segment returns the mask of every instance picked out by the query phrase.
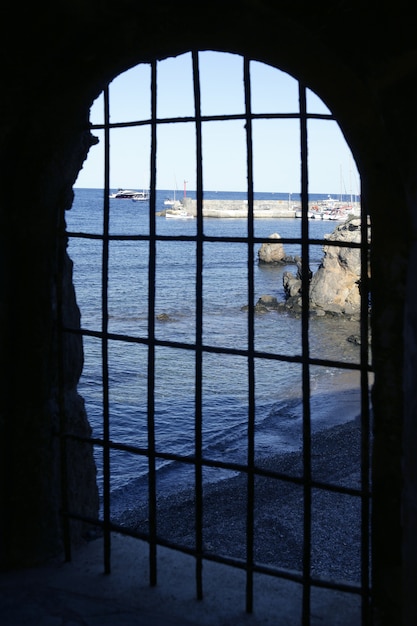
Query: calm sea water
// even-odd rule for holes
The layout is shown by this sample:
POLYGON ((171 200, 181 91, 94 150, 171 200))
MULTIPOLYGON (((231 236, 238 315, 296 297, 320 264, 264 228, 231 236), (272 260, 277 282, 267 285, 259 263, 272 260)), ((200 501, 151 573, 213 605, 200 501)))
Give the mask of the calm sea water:
MULTIPOLYGON (((203 453, 207 458, 246 462, 248 387, 247 363, 243 357, 203 353, 203 453)), ((205 345, 247 348, 247 315, 241 308, 247 304, 247 253, 245 244, 225 242, 206 242, 204 247, 203 292, 203 340, 205 345)), ((256 425, 255 445, 257 462, 273 453, 297 449, 301 441, 301 365, 269 360, 257 360, 255 365, 256 425)), ((194 393, 195 367, 193 350, 157 346, 155 366, 155 433, 157 450, 187 455, 194 452, 194 393)), ((192 344, 195 340, 195 243, 164 241, 157 244, 155 305, 156 315, 167 314, 169 321, 156 321, 155 333, 158 339, 192 344)), ((110 398, 110 436, 113 441, 147 447, 147 346, 115 341, 109 344, 110 398)), ((148 270, 149 244, 145 241, 111 241, 109 256, 109 331, 142 338, 148 333, 148 270)), ((313 430, 349 419, 359 408, 350 389, 360 384, 356 373, 313 366, 311 373, 313 430)), ((74 281, 84 329, 101 330, 101 245, 99 241, 73 238, 67 250, 74 263, 74 281)), ((359 349, 346 338, 357 331, 356 325, 344 319, 311 319, 310 332, 310 356, 358 363, 359 349)), ((271 312, 255 316, 255 346, 257 350, 287 355, 301 354, 301 321, 282 313, 271 312)), ((95 437, 102 434, 102 394, 101 345, 99 340, 86 337, 84 341, 85 365, 79 387, 95 437)), ((146 485, 147 463, 145 458, 123 452, 114 452, 111 457, 112 491, 124 501, 137 497, 146 485)), ((76 188, 73 207, 67 214, 67 230, 98 234, 102 228, 102 190, 76 188)), ((126 200, 111 200, 110 230, 112 234, 149 234, 149 203, 126 200)), ((255 301, 264 293, 283 299, 282 275, 285 270, 295 271, 294 267, 266 267, 257 265, 257 243, 254 263, 255 301)), ((158 485, 165 491, 187 485, 193 476, 187 464, 161 461, 158 467, 158 485)), ((255 236, 266 237, 277 231, 282 237, 300 237, 301 219, 255 219, 255 236)), ((205 235, 226 237, 247 236, 247 224, 245 219, 204 219, 205 235)), ((196 220, 168 220, 156 217, 157 234, 192 235, 196 233, 196 220)), ((337 223, 311 220, 310 237, 320 238, 334 229, 337 223)), ((311 270, 315 270, 323 257, 321 245, 311 248, 311 270)), ((237 199, 243 194, 214 192, 206 197, 237 199)), ((269 198, 288 202, 288 194, 257 194, 259 198, 269 198)), ((157 209, 162 211, 168 191, 158 191, 157 209)), ((206 477, 210 481, 226 477, 220 470, 211 470, 206 477)), ((300 254, 300 247, 287 245, 287 254, 300 254)), ((102 463, 99 449, 96 458, 100 480, 102 463)), ((316 201, 328 196, 312 196, 316 201)))

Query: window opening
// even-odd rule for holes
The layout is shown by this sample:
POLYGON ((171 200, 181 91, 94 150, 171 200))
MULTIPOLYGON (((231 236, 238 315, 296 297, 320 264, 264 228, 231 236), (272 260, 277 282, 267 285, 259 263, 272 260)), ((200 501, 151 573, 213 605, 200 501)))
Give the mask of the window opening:
MULTIPOLYGON (((368 389, 370 370, 368 350, 368 223, 364 206, 360 207, 360 242, 327 239, 337 223, 325 220, 336 205, 360 206, 358 193, 346 192, 340 164, 340 198, 318 197, 325 165, 333 161, 340 145, 333 116, 315 95, 288 75, 244 57, 206 52, 142 65, 119 77, 102 92, 99 119, 92 118, 94 132, 101 142, 78 179, 74 206, 67 216, 69 248, 82 317, 81 329, 64 327, 64 332, 82 332, 86 360, 80 386, 92 425, 102 503, 99 519, 90 521, 103 530, 105 572, 111 571, 111 533, 117 531, 149 542, 150 584, 158 583, 157 545, 165 545, 196 557, 196 596, 204 597, 202 566, 204 559, 225 563, 246 572, 246 611, 256 610, 253 574, 261 573, 295 582, 302 588, 301 624, 309 624, 318 589, 339 590, 361 599, 362 622, 369 618, 369 424, 368 389), (313 315, 310 305, 311 276, 322 264, 324 244, 329 250, 358 251, 361 268, 360 325, 348 315, 333 317, 313 315), (357 465, 359 480, 325 474, 331 451, 316 448, 315 434, 345 421, 345 413, 361 412, 357 465), (239 510, 239 529, 226 546, 218 547, 211 523, 212 493, 221 480, 222 486, 237 483, 243 495, 231 504, 224 500, 224 515, 239 510), (166 526, 164 505, 178 486, 191 489, 192 505, 176 526, 177 534, 166 526), (355 528, 339 529, 325 568, 319 569, 324 533, 335 532, 332 509, 354 510, 355 528), (259 247, 269 243, 276 229, 288 259, 276 265, 258 263, 259 247), (293 519, 292 551, 279 529, 284 513, 276 508, 280 494, 291 489, 298 494, 285 514, 293 519), (300 308, 285 308, 283 271, 298 269, 300 308), (223 81, 234 80, 236 98, 225 88, 220 99, 211 97, 207 82, 221 57, 223 81), (279 557, 270 558, 264 538, 266 523, 275 524, 274 543, 280 544, 279 557), (139 197, 126 199, 115 198, 115 182, 127 180, 139 197), (97 189, 82 188, 88 170, 96 171, 97 189), (318 150, 315 138, 328 135, 329 154, 318 150), (355 340, 342 342, 339 336, 355 328, 355 340), (276 219, 263 216, 278 206, 282 215, 276 219), (117 86, 128 86, 129 99, 118 95, 117 86), (343 552, 343 541, 352 541, 354 554, 343 552), (258 500, 264 491, 272 495, 266 506, 258 500), (240 194, 226 187, 244 181, 240 194), (326 412, 324 398, 334 402, 326 412), (348 571, 352 559, 356 572, 348 571), (288 180, 298 181, 288 189, 288 180)), ((349 455, 349 449, 332 452, 349 455)), ((348 160, 351 180, 353 164, 348 160)))

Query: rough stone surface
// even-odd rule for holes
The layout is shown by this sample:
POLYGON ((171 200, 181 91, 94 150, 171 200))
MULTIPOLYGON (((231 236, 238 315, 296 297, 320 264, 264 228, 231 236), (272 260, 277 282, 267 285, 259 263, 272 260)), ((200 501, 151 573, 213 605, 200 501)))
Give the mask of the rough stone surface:
MULTIPOLYGON (((323 247, 324 256, 322 264, 312 278, 310 286, 310 305, 323 310, 336 313, 352 315, 359 315, 360 309, 360 292, 359 287, 361 275, 360 250, 356 248, 328 245, 323 247)), ((337 226, 333 233, 326 238, 330 241, 339 241, 345 243, 361 243, 361 219, 353 219, 337 226)))
POLYGON ((272 264, 276 264, 285 263, 287 258, 283 244, 278 240, 282 239, 278 233, 273 233, 268 237, 275 242, 271 243, 267 242, 263 243, 258 251, 258 257, 259 263, 272 264))
MULTIPOLYGON (((309 289, 309 300, 310 308, 317 314, 325 313, 347 315, 357 318, 360 314, 360 291, 361 269, 360 249, 343 246, 325 245, 323 249, 324 256, 321 265, 311 278, 309 289)), ((337 226, 331 234, 326 236, 327 241, 359 244, 361 240, 361 219, 353 218, 337 226)), ((302 285, 301 274, 301 263, 297 261, 298 270, 296 275, 290 272, 285 272, 283 276, 283 284, 287 297, 287 307, 292 308, 301 306, 300 298, 302 285)))
MULTIPOLYGON (((1 512, 0 529, 5 543, 19 545, 28 528, 44 527, 48 536, 58 532, 56 489, 59 478, 47 434, 54 431, 55 421, 49 407, 51 382, 58 365, 53 343, 53 323, 49 293, 58 271, 51 243, 57 230, 60 199, 68 194, 82 164, 72 173, 68 170, 83 153, 88 132, 88 113, 94 99, 116 76, 138 62, 147 62, 203 48, 244 54, 289 72, 321 97, 339 124, 360 169, 362 203, 372 218, 372 315, 374 387, 373 513, 372 520, 373 601, 377 614, 375 624, 413 626, 417 623, 417 556, 415 519, 416 473, 404 459, 415 458, 415 409, 416 347, 414 306, 408 312, 407 325, 404 330, 404 310, 415 296, 416 257, 409 252, 417 230, 416 136, 417 66, 414 7, 369 5, 348 0, 329 9, 329 3, 314 3, 307 8, 301 3, 283 3, 278 1, 202 3, 200 12, 190 11, 184 2, 123 3, 107 0, 98 15, 96 4, 64 0, 51 8, 47 2, 29 6, 22 12, 20 3, 7 3, 3 9, 4 24, 19 24, 19 37, 5 36, 1 40, 3 80, 1 134, 1 304, 2 413, 0 419, 3 470, 0 491, 1 512), (51 485, 45 506, 32 496, 47 475, 51 485), (31 200, 22 199, 22 174, 31 200), (110 32, 123 32, 123 37, 108 37, 110 32), (351 40, 355 32, 355 46, 340 44, 351 40), (30 53, 22 55, 21 39, 30 53), (409 424, 403 434, 403 416, 409 424), (404 386, 404 363, 408 371, 404 386), (39 459, 32 456, 39 449, 39 459)), ((46 556, 44 547, 33 534, 25 547, 46 556)), ((276 171, 275 188, 285 185, 285 171, 276 171)))

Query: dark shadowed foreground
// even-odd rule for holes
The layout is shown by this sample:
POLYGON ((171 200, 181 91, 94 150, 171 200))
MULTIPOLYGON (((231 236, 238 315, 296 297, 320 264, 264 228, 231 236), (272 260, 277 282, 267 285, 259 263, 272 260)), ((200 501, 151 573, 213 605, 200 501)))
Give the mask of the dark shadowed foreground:
MULTIPOLYGON (((335 493, 330 490, 314 488, 312 492, 311 514, 312 518, 311 555, 312 575, 318 577, 330 577, 341 581, 360 582, 360 559, 361 499, 355 495, 335 493)), ((256 563, 296 570, 302 569, 304 500, 302 484, 258 476, 255 480, 254 539, 254 555, 256 563)), ((204 487, 203 514, 203 551, 241 559, 246 558, 246 525, 247 475, 241 474, 204 487)), ((312 480, 355 489, 360 488, 360 421, 356 419, 315 434, 312 439, 312 480)), ((195 495, 193 490, 186 490, 158 500, 157 533, 162 539, 191 548, 195 548, 195 495)), ((274 456, 262 461, 261 466, 293 477, 301 477, 303 462, 301 451, 274 456)), ((148 532, 148 507, 140 507, 123 513, 120 523, 141 532, 148 532)))

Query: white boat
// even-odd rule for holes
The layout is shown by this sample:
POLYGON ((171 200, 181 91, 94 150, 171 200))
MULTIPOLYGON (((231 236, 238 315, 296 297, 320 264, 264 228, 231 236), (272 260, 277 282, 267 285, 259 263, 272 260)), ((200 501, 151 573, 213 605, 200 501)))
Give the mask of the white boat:
MULTIPOLYGON (((302 210, 296 210, 295 213, 295 217, 298 218, 302 218, 303 214, 302 210)), ((314 218, 315 217, 313 213, 314 212, 308 211, 307 213, 307 217, 310 219, 314 218)))
MULTIPOLYGON (((169 219, 193 219, 195 216, 188 212, 184 207, 183 201, 176 199, 176 193, 174 190, 174 199, 167 199, 164 201, 164 205, 171 207, 165 211, 165 217, 169 219)), ((184 202, 186 197, 186 181, 184 181, 184 202)))
POLYGON ((174 190, 173 194, 173 198, 166 198, 164 201, 164 205, 166 206, 177 207, 180 203, 176 198, 176 190, 174 190))
POLYGON ((133 201, 145 201, 149 200, 150 195, 148 191, 142 190, 144 191, 137 192, 132 198, 133 201))
POLYGON ((165 217, 169 219, 194 219, 194 215, 193 215, 182 208, 178 209, 166 210, 165 217))
POLYGON ((348 214, 345 210, 341 209, 336 209, 331 212, 329 217, 328 218, 329 220, 338 221, 346 221, 348 214))
POLYGON ((138 192, 134 190, 125 189, 119 188, 117 192, 110 194, 109 198, 118 199, 132 199, 133 196, 138 192))
POLYGON ((131 199, 136 201, 140 201, 149 200, 149 192, 144 190, 145 191, 140 191, 127 189, 123 189, 119 188, 117 192, 110 194, 109 198, 116 199, 131 199))
POLYGON ((183 209, 183 205, 181 201, 177 200, 172 200, 174 201, 165 202, 163 203, 167 206, 171 207, 171 209, 176 210, 181 210, 183 209))

